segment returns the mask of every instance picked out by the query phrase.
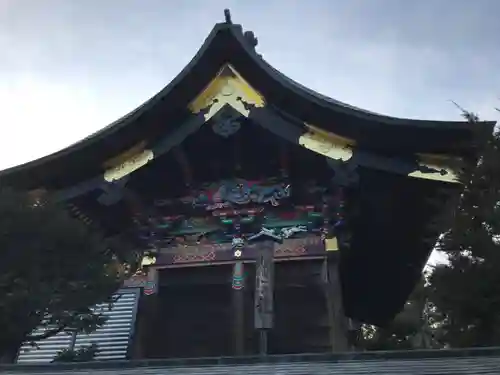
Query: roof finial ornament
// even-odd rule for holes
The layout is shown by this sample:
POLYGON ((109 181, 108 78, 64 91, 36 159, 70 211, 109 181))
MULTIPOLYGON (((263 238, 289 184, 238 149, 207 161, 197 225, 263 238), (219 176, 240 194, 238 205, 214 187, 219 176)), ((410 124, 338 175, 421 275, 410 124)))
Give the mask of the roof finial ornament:
POLYGON ((231 25, 232 25, 231 14, 229 9, 224 9, 225 23, 231 25))
POLYGON ((245 31, 243 35, 248 45, 253 49, 255 49, 256 48, 258 44, 258 40, 253 31, 245 31))

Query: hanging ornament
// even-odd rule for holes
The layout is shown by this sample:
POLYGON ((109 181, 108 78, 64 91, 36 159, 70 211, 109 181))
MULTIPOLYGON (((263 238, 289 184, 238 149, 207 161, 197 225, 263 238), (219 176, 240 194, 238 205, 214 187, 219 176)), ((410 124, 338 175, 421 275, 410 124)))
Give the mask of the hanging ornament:
POLYGON ((244 246, 244 242, 243 238, 234 236, 232 240, 232 248, 234 252, 234 257, 239 258, 242 256, 242 250, 244 246))
POLYGON ((156 283, 153 281, 147 281, 144 287, 143 292, 144 295, 148 296, 152 295, 156 293, 156 283))
POLYGON ((213 118, 213 123, 212 128, 215 133, 225 138, 226 138, 236 133, 241 127, 241 116, 239 112, 228 110, 223 110, 213 118))
POLYGON ((240 129, 241 125, 238 119, 229 119, 221 121, 220 121, 213 124, 212 128, 215 133, 225 138, 227 138, 232 135, 234 134, 240 129))

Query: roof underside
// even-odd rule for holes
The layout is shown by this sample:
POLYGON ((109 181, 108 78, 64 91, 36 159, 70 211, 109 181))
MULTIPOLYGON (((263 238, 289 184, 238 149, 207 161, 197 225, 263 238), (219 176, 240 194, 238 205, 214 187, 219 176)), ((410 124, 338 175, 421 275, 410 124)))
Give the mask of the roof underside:
MULTIPOLYGON (((359 184, 352 196, 357 213, 352 225, 352 242, 349 251, 341 253, 341 276, 345 309, 348 316, 370 323, 379 324, 391 319, 402 307, 416 282, 432 248, 432 244, 422 238, 436 238, 435 234, 429 232, 426 225, 433 216, 435 208, 430 206, 429 199, 452 185, 421 179, 414 179, 369 168, 359 168, 359 184)), ((322 186, 328 185, 333 173, 325 157, 299 146, 285 141, 249 119, 243 119, 239 132, 227 138, 214 134, 212 121, 188 137, 175 151, 182 152, 186 163, 179 163, 179 157, 174 151, 164 154, 128 176, 126 188, 142 198, 143 207, 147 208, 156 200, 184 196, 201 182, 224 180, 235 176, 244 179, 255 179, 259 176, 278 176, 282 166, 279 155, 283 152, 287 155, 288 178, 295 192, 307 182, 315 180, 322 186), (195 152, 203 147, 207 148, 209 152, 195 152), (190 166, 183 169, 183 164, 190 166)), ((116 234, 133 231, 133 218, 124 201, 108 206, 99 203, 99 197, 104 191, 97 189, 81 195, 72 201, 99 225, 116 234)))
MULTIPOLYGON (((413 120, 389 117, 358 109, 326 97, 304 87, 281 74, 264 61, 252 48, 239 25, 223 23, 216 25, 195 57, 177 77, 159 93, 135 110, 93 135, 59 152, 35 161, 4 171, 0 174, 5 184, 28 186, 59 185, 76 166, 84 172, 87 166, 97 165, 142 141, 148 142, 168 133, 184 121, 191 113, 188 109, 189 103, 206 88, 210 81, 220 73, 221 68, 229 64, 266 100, 266 105, 293 118, 339 136, 352 140, 361 148, 375 150, 392 154, 413 152, 437 154, 458 155, 470 152, 472 130, 467 122, 445 122, 413 120)), ((491 128, 493 123, 486 123, 491 128)))

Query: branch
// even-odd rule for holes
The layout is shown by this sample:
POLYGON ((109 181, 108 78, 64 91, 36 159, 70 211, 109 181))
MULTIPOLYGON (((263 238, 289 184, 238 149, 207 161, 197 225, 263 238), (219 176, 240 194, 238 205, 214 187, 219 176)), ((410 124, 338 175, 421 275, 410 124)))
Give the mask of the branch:
MULTIPOLYGON (((25 341, 30 341, 32 342, 46 339, 58 334, 67 328, 75 329, 78 331, 86 331, 87 329, 102 325, 105 321, 106 317, 98 315, 91 311, 84 308, 83 310, 74 312, 67 316, 61 319, 55 319, 58 323, 56 328, 48 329, 43 333, 35 335, 31 334, 27 336, 25 341)), ((46 324, 50 322, 54 317, 51 318, 46 324)))
POLYGON ((38 341, 43 340, 56 335, 61 332, 70 324, 66 323, 56 328, 50 330, 46 330, 43 334, 35 335, 28 335, 25 340, 26 341, 38 341))

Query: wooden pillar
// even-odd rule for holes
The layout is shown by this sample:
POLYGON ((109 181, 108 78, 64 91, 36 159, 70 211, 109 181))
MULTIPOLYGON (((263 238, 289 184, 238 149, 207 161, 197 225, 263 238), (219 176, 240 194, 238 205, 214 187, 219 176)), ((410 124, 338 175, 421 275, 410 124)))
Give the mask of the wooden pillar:
POLYGON ((245 321, 244 298, 245 290, 244 292, 245 285, 244 262, 238 261, 233 265, 232 282, 232 309, 233 331, 233 341, 234 355, 241 356, 245 354, 245 321))
POLYGON ((343 352, 349 350, 348 337, 348 331, 347 320, 344 314, 344 311, 342 299, 342 294, 339 271, 339 254, 337 253, 325 257, 323 271, 323 281, 327 307, 328 318, 330 329, 330 347, 332 352, 343 352))
POLYGON ((274 313, 273 308, 274 280, 274 241, 263 241, 259 243, 259 253, 257 258, 256 267, 255 300, 254 298, 254 326, 259 332, 259 351, 262 356, 267 355, 268 349, 267 350, 268 331, 273 328, 273 317, 274 313))
POLYGON ((153 297, 145 299, 140 296, 139 299, 136 320, 134 329, 134 333, 132 337, 132 347, 130 353, 130 359, 136 360, 137 359, 143 359, 147 357, 146 346, 149 329, 149 322, 151 318, 151 308, 150 308, 153 297))
POLYGON ((142 293, 143 295, 139 297, 139 303, 137 312, 135 329, 133 339, 133 345, 131 355, 132 359, 141 359, 151 357, 150 337, 155 337, 156 319, 158 319, 158 308, 159 303, 158 298, 158 289, 159 277, 158 270, 154 268, 149 268, 147 274, 147 281, 143 288, 142 293))

